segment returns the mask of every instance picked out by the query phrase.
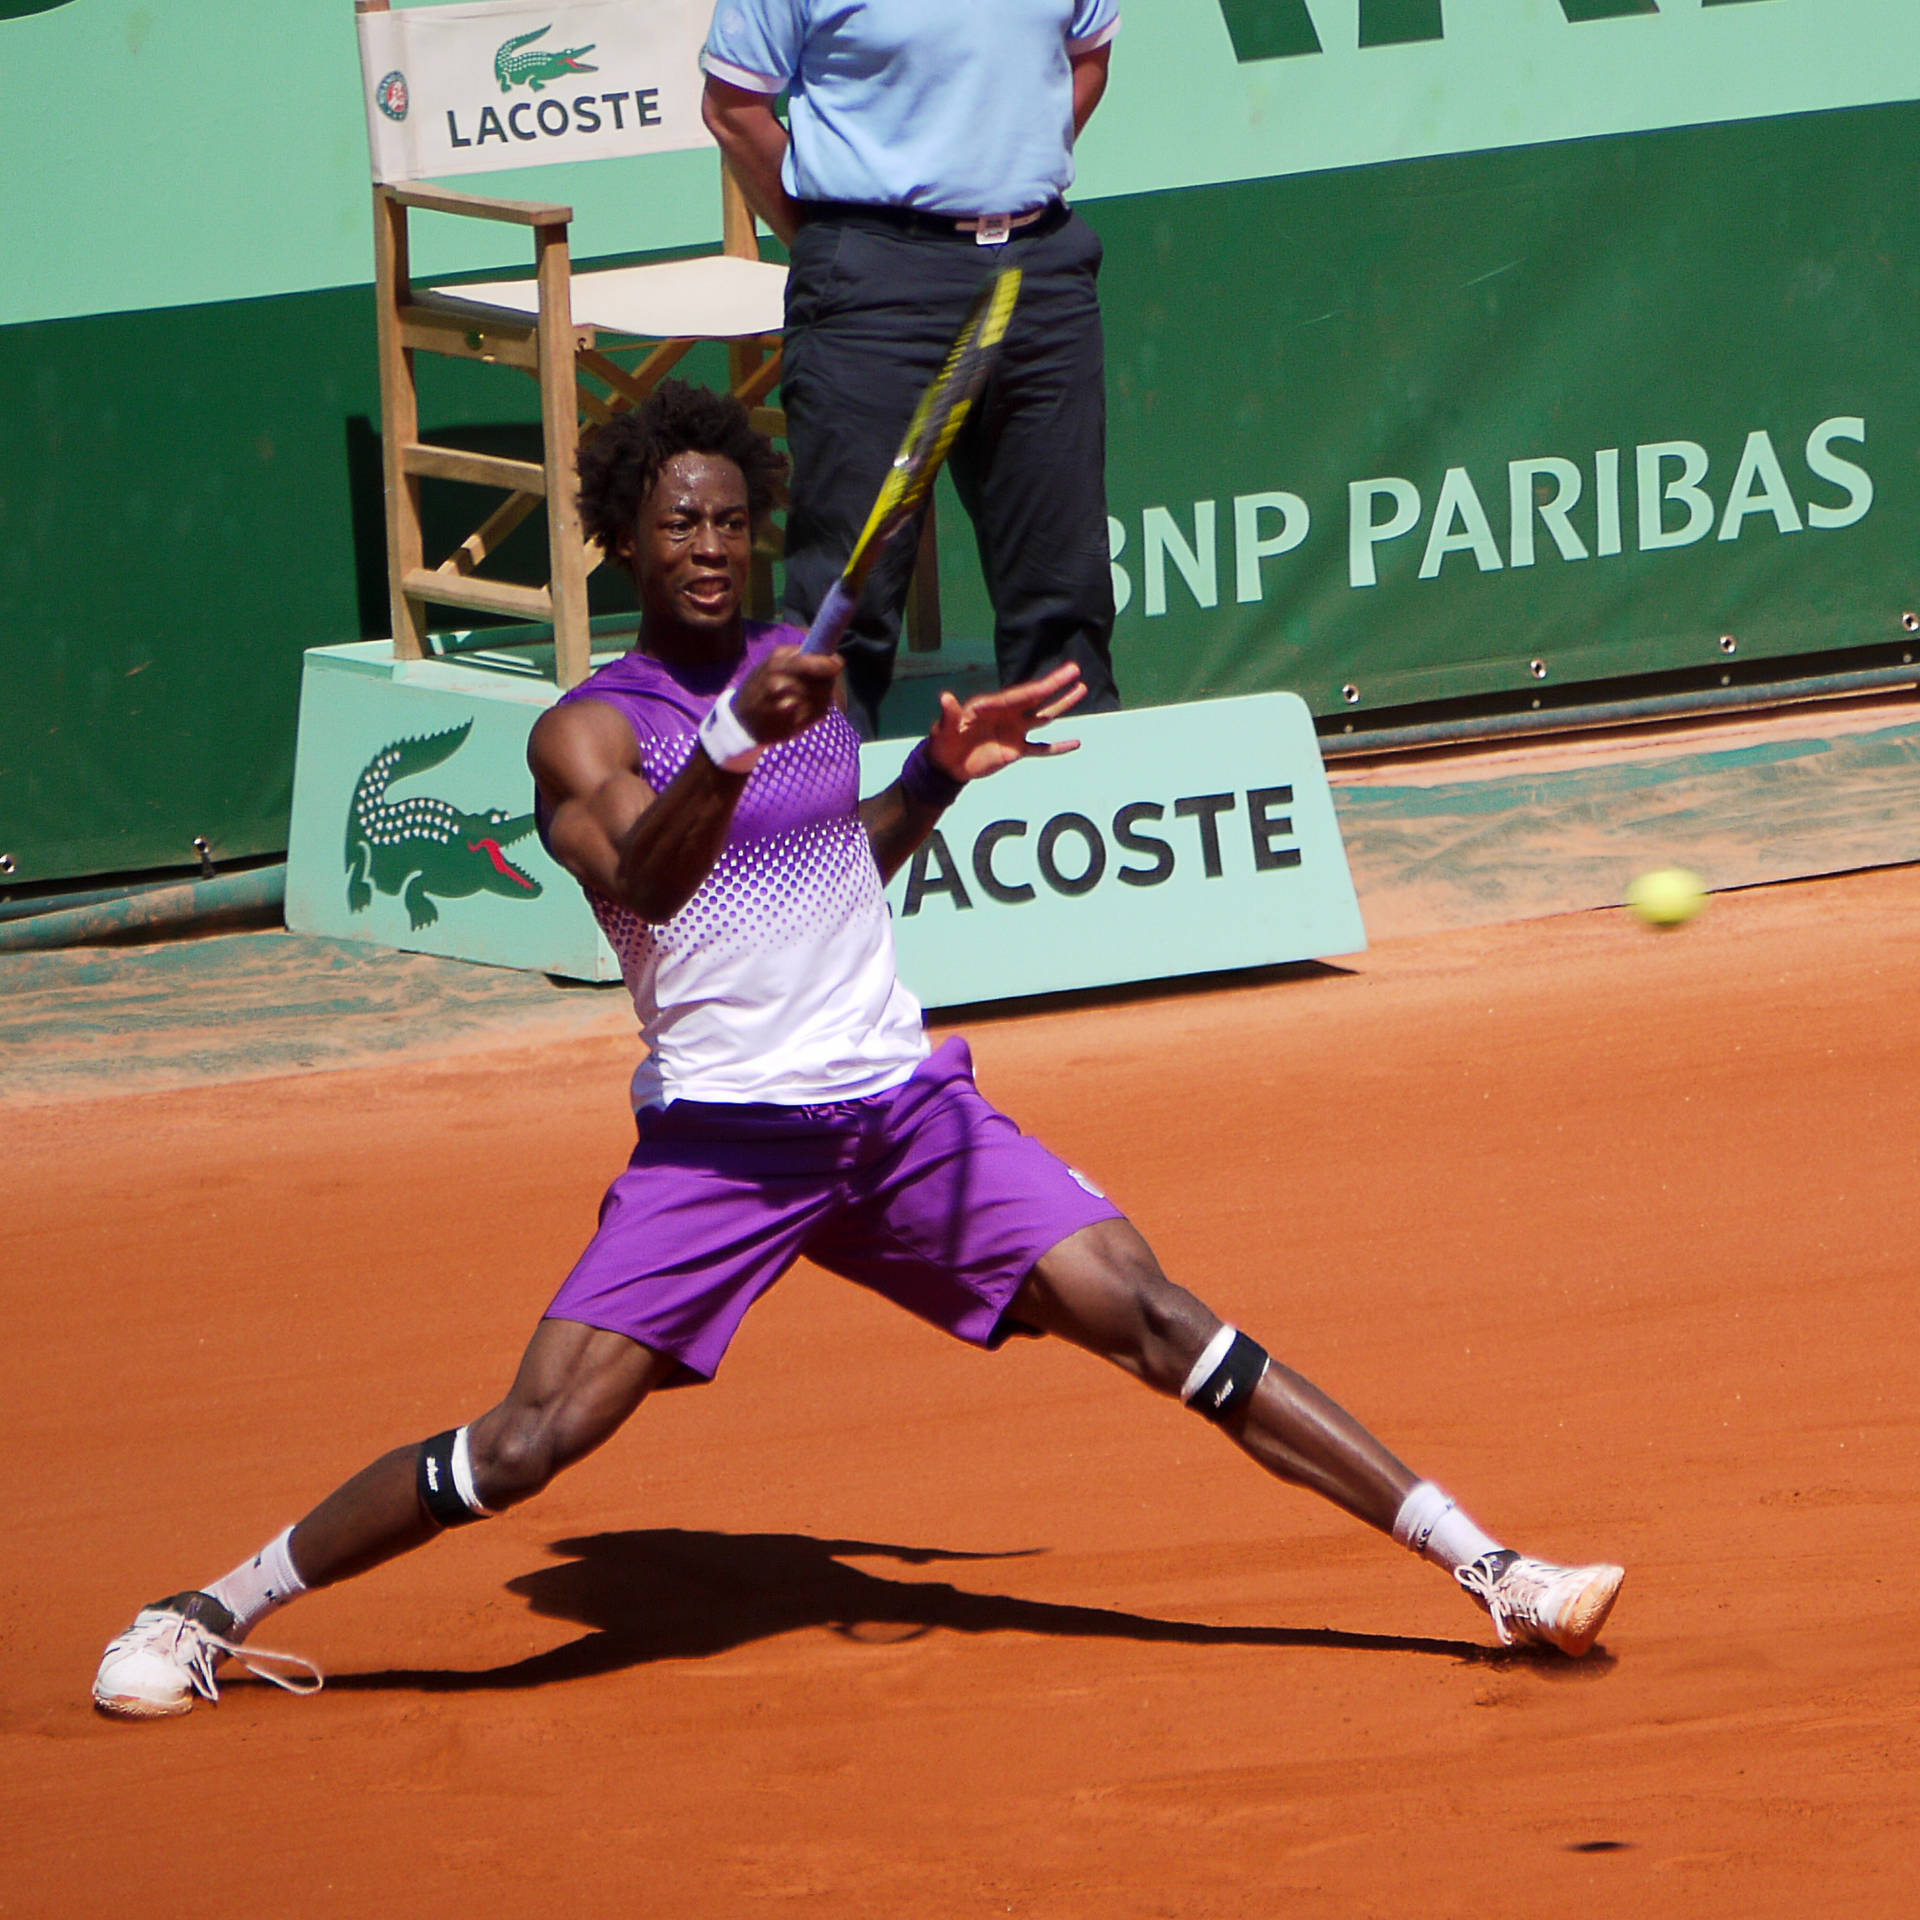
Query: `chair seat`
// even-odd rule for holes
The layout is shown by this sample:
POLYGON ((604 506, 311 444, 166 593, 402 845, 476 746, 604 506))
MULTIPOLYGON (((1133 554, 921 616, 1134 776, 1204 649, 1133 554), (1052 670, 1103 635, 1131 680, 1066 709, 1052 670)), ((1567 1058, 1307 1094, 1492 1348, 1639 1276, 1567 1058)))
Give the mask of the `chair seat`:
MULTIPOLYGON (((754 337, 777 333, 784 327, 785 267, 721 254, 680 261, 574 273, 569 286, 574 323, 611 333, 651 339, 754 337)), ((532 318, 538 314, 538 285, 532 279, 435 288, 437 299, 512 311, 532 318)))

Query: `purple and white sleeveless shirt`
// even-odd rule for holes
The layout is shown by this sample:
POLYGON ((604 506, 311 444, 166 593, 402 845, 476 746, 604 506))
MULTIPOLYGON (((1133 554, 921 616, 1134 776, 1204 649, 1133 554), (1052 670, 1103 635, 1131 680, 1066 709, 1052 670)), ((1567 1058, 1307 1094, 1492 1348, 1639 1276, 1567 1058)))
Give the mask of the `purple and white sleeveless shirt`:
MULTIPOLYGON (((897 978, 890 920, 872 851, 859 818, 859 741, 837 708, 800 735, 766 750, 744 787, 721 857, 685 908, 655 926, 587 888, 587 900, 621 964, 648 1051, 632 1078, 635 1109, 677 1100, 805 1106, 866 1097, 905 1082, 928 1052, 920 1005, 897 978)), ((804 638, 797 628, 746 622, 744 656, 732 671, 677 670, 635 649, 598 670, 560 700, 598 699, 620 711, 638 737, 642 777, 656 793, 664 791, 697 749, 697 728, 723 691, 741 681, 774 647, 804 638)))

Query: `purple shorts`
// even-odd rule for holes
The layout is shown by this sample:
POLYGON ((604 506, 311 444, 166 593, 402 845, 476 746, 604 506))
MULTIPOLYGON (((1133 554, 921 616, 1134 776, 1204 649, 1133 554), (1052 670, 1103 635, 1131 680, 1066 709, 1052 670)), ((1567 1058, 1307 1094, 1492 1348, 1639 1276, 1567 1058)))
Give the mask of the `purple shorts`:
POLYGON ((641 1112, 636 1152, 602 1203, 598 1231, 547 1310, 549 1316, 621 1333, 711 1379, 747 1309, 801 1254, 971 1343, 992 1347, 1006 1336, 1005 1308, 1040 1257, 1082 1227, 1120 1217, 1118 1208, 978 1094, 966 1042, 949 1038, 901 1086, 867 1099, 800 1108, 679 1102, 641 1112))

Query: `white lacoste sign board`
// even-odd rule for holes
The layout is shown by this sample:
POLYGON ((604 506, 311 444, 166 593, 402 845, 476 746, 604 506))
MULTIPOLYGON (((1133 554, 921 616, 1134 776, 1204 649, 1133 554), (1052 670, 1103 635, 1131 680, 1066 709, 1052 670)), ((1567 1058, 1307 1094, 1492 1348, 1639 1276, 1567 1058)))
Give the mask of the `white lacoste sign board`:
MULTIPOLYGON (((1032 759, 970 786, 888 888, 901 976, 924 1004, 936 1007, 1331 956, 1364 950, 1366 939, 1310 714, 1297 695, 1275 693, 1060 721, 1052 732, 1084 742, 1074 755, 1032 759)), ((306 653, 289 858, 287 921, 297 931, 589 979, 617 979, 618 969, 575 881, 550 858, 534 832, 525 738, 555 696, 551 681, 441 662, 395 663, 389 642, 363 642, 306 653)), ((862 791, 888 785, 913 743, 889 740, 862 748, 862 791)))
MULTIPOLYGON (((1072 756, 1030 759, 967 788, 930 838, 888 886, 901 977, 925 1004, 941 1006, 1347 954, 1365 949, 1365 934, 1309 709, 1296 695, 1274 693, 1062 720, 1050 732, 1083 742, 1072 756)), ((863 750, 863 788, 871 793, 893 778, 912 743, 885 741, 863 750)))
POLYGON ((682 150, 712 143, 699 113, 703 79, 697 63, 711 17, 711 0, 572 0, 565 6, 523 4, 523 0, 488 0, 481 4, 416 7, 357 15, 368 131, 377 180, 398 182, 547 164, 682 150))

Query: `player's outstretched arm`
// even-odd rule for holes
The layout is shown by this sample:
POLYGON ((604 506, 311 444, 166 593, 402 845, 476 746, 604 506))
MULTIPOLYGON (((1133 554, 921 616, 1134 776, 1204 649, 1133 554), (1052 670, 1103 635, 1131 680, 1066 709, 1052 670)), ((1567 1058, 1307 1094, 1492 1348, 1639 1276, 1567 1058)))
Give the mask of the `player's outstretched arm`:
POLYGON ((658 796, 641 775, 637 740, 623 716, 606 702, 584 700, 551 710, 536 723, 529 740, 528 761, 550 815, 547 840, 557 861, 586 887, 652 921, 669 917, 682 880, 689 895, 717 856, 743 776, 729 775, 697 752, 677 782, 679 806, 657 815, 658 796))
POLYGON ((1078 665, 1070 661, 1040 679, 975 697, 962 705, 949 691, 941 695, 941 710, 927 739, 915 748, 897 781, 861 805, 861 817, 884 882, 890 878, 930 834, 939 816, 968 781, 986 777, 1024 758, 1061 755, 1077 749, 1078 740, 1043 741, 1032 738, 1033 731, 1065 715, 1086 696, 1078 665))
MULTIPOLYGON (((550 809, 549 842, 556 859, 584 885, 655 925, 670 919, 686 905, 717 862, 751 767, 729 769, 698 746, 675 779, 657 794, 642 777, 637 740, 624 717, 608 703, 588 698, 553 709, 536 724, 529 742, 529 766, 550 809)), ((792 647, 777 649, 732 693, 732 714, 751 741, 763 747, 791 737, 820 718, 830 704, 841 663, 837 655, 809 656, 792 647)))

